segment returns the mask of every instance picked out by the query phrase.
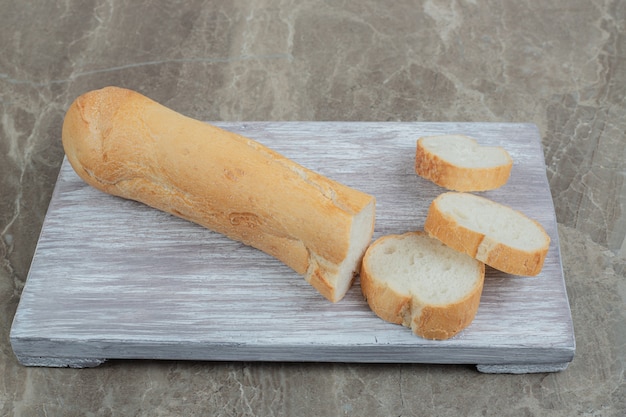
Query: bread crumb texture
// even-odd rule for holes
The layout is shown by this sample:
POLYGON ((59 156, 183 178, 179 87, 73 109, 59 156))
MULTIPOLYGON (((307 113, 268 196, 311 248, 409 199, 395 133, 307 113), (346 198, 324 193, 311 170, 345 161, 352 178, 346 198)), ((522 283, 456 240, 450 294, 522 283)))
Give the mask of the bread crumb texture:
POLYGON ((541 270, 550 245, 550 238, 541 225, 521 212, 487 198, 468 193, 446 192, 434 199, 429 208, 424 228, 431 235, 454 249, 467 254, 503 272, 518 275, 537 275, 541 270))
POLYGON ((420 176, 450 190, 467 192, 474 191, 484 191, 498 188, 504 185, 509 179, 513 161, 508 152, 502 147, 480 145, 475 139, 464 135, 442 135, 422 137, 417 142, 415 160, 415 172, 420 176))
POLYGON ((445 245, 420 231, 397 235, 390 235, 380 238, 370 246, 365 255, 361 272, 361 284, 363 293, 371 309, 384 320, 409 327, 419 336, 430 339, 446 339, 455 335, 468 326, 474 318, 478 308, 484 280, 484 264, 445 245))

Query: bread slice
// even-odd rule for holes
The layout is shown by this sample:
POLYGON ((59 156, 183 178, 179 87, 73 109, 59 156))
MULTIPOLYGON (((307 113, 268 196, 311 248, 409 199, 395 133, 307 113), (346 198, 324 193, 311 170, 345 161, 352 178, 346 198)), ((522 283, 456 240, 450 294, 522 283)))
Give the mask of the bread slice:
POLYGON ((384 320, 411 328, 415 334, 423 338, 440 340, 447 339, 457 334, 472 323, 478 309, 484 281, 484 264, 468 256, 450 248, 423 232, 418 231, 397 235, 389 235, 378 239, 367 249, 361 268, 361 286, 363 294, 373 312, 384 320))
POLYGON ((484 191, 498 188, 505 184, 509 178, 513 162, 508 152, 501 147, 482 146, 473 138, 461 135, 424 136, 417 141, 415 164, 416 173, 440 186, 451 190, 468 192, 473 191, 484 191))
POLYGON ((445 244, 477 259, 494 268, 510 274, 533 276, 541 271, 550 243, 550 238, 541 225, 524 214, 509 207, 486 198, 467 193, 446 192, 434 199, 429 208, 424 227, 428 234, 438 239, 445 244))

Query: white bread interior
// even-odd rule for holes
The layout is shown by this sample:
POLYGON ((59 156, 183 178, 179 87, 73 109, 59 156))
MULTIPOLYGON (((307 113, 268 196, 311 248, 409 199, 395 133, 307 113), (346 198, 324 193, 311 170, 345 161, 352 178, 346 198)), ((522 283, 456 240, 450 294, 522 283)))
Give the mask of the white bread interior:
POLYGON ((451 190, 468 192, 492 190, 503 186, 508 181, 513 163, 511 156, 504 148, 492 146, 482 146, 473 138, 463 135, 451 135, 428 136, 420 138, 417 142, 415 162, 415 170, 418 175, 435 183, 440 186, 451 190))
POLYGON ((551 239, 539 223, 516 210, 487 198, 468 193, 446 192, 434 199, 429 208, 424 227, 427 232, 450 247, 474 257, 492 267, 510 274, 535 276, 541 271, 551 239))
POLYGON ((300 274, 325 297, 335 303, 345 295, 360 267, 360 262, 373 234, 375 218, 375 200, 373 196, 354 189, 309 170, 253 140, 180 114, 134 91, 115 87, 108 87, 83 94, 75 100, 65 114, 62 135, 64 149, 71 166, 85 182, 106 193, 137 201, 191 221, 263 251, 280 260, 300 274))
POLYGON ((441 340, 449 338, 457 334, 472 322, 478 309, 484 280, 484 264, 467 255, 450 248, 423 232, 411 232, 400 235, 390 235, 377 239, 367 250, 361 270, 361 286, 363 294, 372 310, 383 320, 410 327, 415 334, 424 338, 441 340))

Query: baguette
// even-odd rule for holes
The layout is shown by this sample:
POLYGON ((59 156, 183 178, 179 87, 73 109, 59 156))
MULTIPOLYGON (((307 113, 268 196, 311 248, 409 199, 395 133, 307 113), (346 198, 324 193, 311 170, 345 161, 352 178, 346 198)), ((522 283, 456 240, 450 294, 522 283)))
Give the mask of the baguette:
POLYGON ((467 193, 446 192, 434 199, 429 207, 424 227, 428 234, 438 239, 445 244, 459 251, 467 254, 498 270, 511 274, 533 276, 541 272, 551 239, 539 223, 516 210, 486 198, 467 193))
POLYGON ((361 270, 361 286, 363 294, 373 312, 385 321, 410 327, 415 334, 423 338, 439 340, 447 339, 457 334, 471 324, 478 310, 484 281, 484 264, 468 256, 450 248, 423 232, 411 232, 400 235, 389 235, 378 239, 367 249, 361 270))
POLYGON ((359 270, 362 257, 371 240, 375 219, 375 198, 325 177, 303 167, 272 150, 248 138, 182 115, 136 92, 116 87, 109 87, 87 93, 77 98, 68 109, 63 125, 62 140, 66 155, 74 170, 85 182, 106 193, 137 201, 196 223, 260 250, 278 259, 300 274, 327 299, 333 302, 339 301, 346 293, 359 270))
POLYGON ((418 175, 450 190, 466 192, 491 190, 503 186, 509 179, 512 166, 512 159, 506 150, 501 147, 480 146, 476 140, 470 137, 461 135, 424 136, 417 141, 415 164, 415 170, 418 175))

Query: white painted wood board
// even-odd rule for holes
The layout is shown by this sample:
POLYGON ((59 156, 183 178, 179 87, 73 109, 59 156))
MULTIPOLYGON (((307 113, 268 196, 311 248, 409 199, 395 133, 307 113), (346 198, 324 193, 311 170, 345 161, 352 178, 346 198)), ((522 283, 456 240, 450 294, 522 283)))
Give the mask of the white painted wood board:
POLYGON ((377 197, 377 223, 374 237, 422 229, 429 203, 445 190, 414 174, 415 142, 420 136, 453 133, 473 135, 481 144, 503 146, 515 159, 510 181, 499 190, 477 193, 520 210, 541 223, 553 240, 543 270, 537 277, 510 276, 488 267, 479 311, 472 325, 452 339, 432 342, 413 335, 409 329, 382 321, 366 306, 357 281, 342 301, 334 304, 325 300, 297 274, 266 254, 191 223, 137 203, 105 194, 86 185, 64 160, 11 330, 11 344, 22 365, 88 367, 113 359, 150 359, 228 361, 275 361, 472 364, 484 372, 547 372, 565 369, 575 354, 575 339, 562 268, 554 208, 547 180, 541 140, 536 126, 529 124, 491 123, 329 122, 214 123, 254 139, 311 169, 377 197))

